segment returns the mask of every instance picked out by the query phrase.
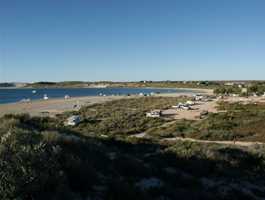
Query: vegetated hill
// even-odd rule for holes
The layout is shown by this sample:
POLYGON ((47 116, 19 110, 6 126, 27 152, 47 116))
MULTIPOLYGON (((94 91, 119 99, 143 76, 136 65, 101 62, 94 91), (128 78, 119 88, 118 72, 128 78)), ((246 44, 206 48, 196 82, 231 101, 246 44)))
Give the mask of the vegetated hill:
POLYGON ((213 89, 219 86, 220 84, 219 82, 215 81, 142 81, 138 82, 114 82, 109 84, 109 87, 145 87, 164 88, 198 88, 213 89))
POLYGON ((229 86, 230 85, 220 85, 214 89, 214 93, 219 94, 223 94, 221 95, 228 94, 238 94, 244 96, 251 96, 254 94, 262 96, 265 92, 265 82, 263 81, 248 81, 250 82, 245 82, 245 84, 233 84, 229 86), (244 88, 246 89, 243 93, 242 88, 244 88))
POLYGON ((0 87, 4 87, 2 88, 7 87, 13 87, 17 86, 13 83, 0 83, 0 87))
POLYGON ((161 88, 186 88, 209 89, 214 89, 215 94, 241 94, 242 90, 242 87, 247 88, 247 94, 243 95, 251 95, 254 93, 261 95, 265 92, 265 81, 149 81, 127 82, 123 82, 101 81, 94 82, 84 81, 74 81, 52 82, 47 82, 43 82, 29 83, 24 87, 43 88, 75 88, 100 87, 107 87, 114 88, 118 87, 133 88, 142 88, 146 87, 161 88))
POLYGON ((83 87, 87 87, 88 85, 88 83, 80 81, 67 81, 63 82, 40 82, 30 83, 26 85, 26 87, 35 88, 65 88, 78 87, 76 88, 80 87, 82 88, 83 87))
POLYGON ((9 115, 0 119, 0 199, 7 200, 20 199, 25 200, 30 199, 41 200, 47 199, 70 200, 77 199, 128 200, 169 199, 261 199, 265 198, 264 180, 265 176, 264 169, 265 154, 264 147, 242 148, 236 148, 228 146, 192 143, 188 142, 166 143, 160 143, 154 140, 149 140, 126 138, 122 139, 85 137, 58 125, 57 119, 30 117, 26 115, 13 116, 9 115))
POLYGON ((30 83, 26 85, 26 87, 41 88, 78 88, 103 86, 107 87, 116 88, 114 87, 138 88, 142 87, 165 88, 197 88, 214 89, 220 86, 221 84, 220 82, 214 81, 190 81, 186 82, 180 81, 151 81, 129 82, 118 82, 102 81, 94 82, 72 81, 64 81, 62 82, 42 82, 30 83))

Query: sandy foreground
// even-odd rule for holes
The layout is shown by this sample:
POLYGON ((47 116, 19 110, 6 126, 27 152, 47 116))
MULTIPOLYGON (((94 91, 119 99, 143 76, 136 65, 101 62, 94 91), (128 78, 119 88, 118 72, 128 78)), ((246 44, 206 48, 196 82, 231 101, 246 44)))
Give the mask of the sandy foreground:
MULTIPOLYGON (((101 96, 74 97, 69 99, 62 99, 64 98, 57 99, 41 100, 37 100, 29 102, 21 102, 8 104, 4 104, 0 105, 0 117, 6 114, 15 114, 28 113, 33 116, 54 116, 61 113, 68 111, 72 111, 79 110, 83 106, 87 106, 99 103, 103 103, 109 101, 121 99, 140 97, 133 94, 133 96, 105 96, 107 97, 101 96)), ((177 97, 185 95, 186 96, 191 96, 193 93, 170 93, 166 94, 158 94, 154 96, 171 97, 177 97)), ((194 91, 199 91, 204 94, 212 94, 212 90, 201 90, 195 89, 194 91)))

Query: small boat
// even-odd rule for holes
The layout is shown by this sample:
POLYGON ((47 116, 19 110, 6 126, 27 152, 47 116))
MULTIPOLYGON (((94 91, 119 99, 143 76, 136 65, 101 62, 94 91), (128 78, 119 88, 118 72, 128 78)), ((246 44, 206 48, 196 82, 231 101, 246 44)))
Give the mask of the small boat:
POLYGON ((32 100, 28 98, 25 98, 23 99, 19 102, 26 103, 31 101, 32 100))
POLYGON ((35 94, 38 92, 36 90, 32 90, 32 93, 35 94))
POLYGON ((70 96, 69 95, 65 95, 64 99, 65 98, 66 99, 70 99, 70 96))
POLYGON ((48 94, 44 94, 44 95, 43 99, 46 100, 48 100, 49 99, 47 95, 48 94))

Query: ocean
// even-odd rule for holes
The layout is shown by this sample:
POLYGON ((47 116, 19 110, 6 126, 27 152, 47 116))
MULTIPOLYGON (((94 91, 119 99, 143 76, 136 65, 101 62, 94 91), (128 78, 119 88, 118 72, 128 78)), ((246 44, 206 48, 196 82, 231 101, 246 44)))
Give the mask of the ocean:
POLYGON ((131 95, 143 93, 143 94, 160 93, 187 93, 191 94, 193 91, 182 89, 173 89, 141 88, 45 88, 41 89, 0 89, 0 104, 13 103, 18 102, 24 99, 36 100, 43 99, 44 95, 46 95, 50 98, 64 98, 67 94, 71 97, 94 96, 104 95, 108 96, 115 95, 126 95, 131 94, 131 95))

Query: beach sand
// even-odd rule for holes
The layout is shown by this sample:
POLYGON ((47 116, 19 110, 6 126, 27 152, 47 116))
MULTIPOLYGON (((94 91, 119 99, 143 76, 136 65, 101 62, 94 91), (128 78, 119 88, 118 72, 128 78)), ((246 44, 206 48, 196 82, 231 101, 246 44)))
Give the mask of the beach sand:
POLYGON ((210 95, 214 95, 214 90, 210 89, 204 89, 188 88, 177 88, 175 89, 188 90, 190 93, 185 92, 181 93, 177 92, 179 93, 166 93, 156 94, 156 96, 168 97, 172 97, 187 96, 192 96, 193 94, 210 95))
POLYGON ((57 114, 64 113, 62 112, 70 111, 79 110, 81 106, 90 105, 92 105, 98 103, 103 103, 109 101, 126 98, 130 98, 129 97, 123 96, 108 96, 104 97, 94 96, 91 96, 87 97, 76 97, 68 99, 64 99, 62 98, 58 99, 40 100, 33 101, 29 102, 21 102, 9 104, 4 104, 0 105, 0 116, 2 116, 6 114, 15 114, 28 113, 33 116, 54 116, 57 114))

